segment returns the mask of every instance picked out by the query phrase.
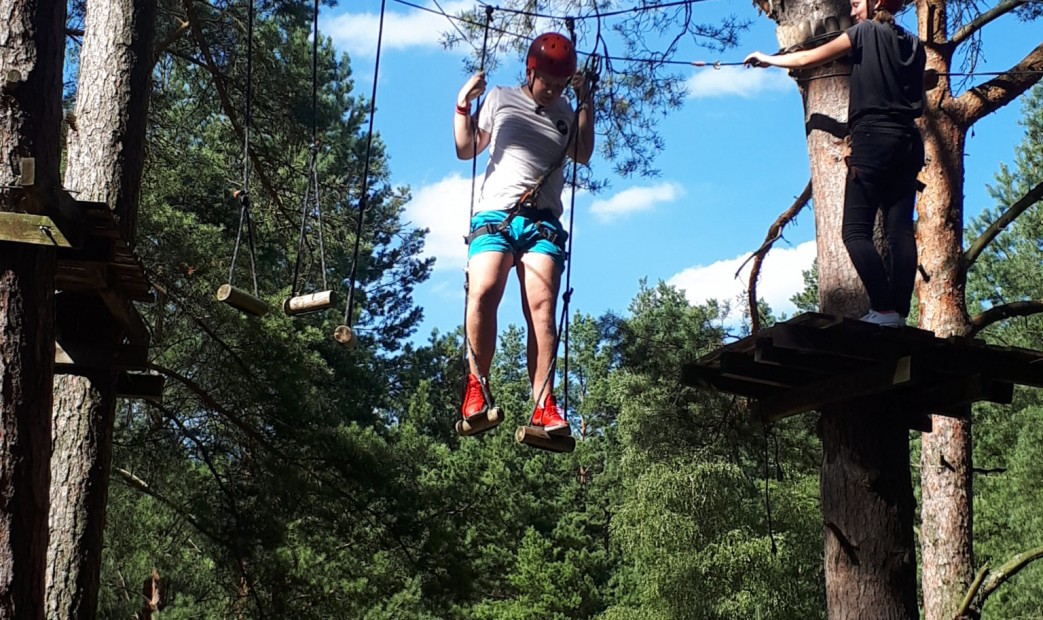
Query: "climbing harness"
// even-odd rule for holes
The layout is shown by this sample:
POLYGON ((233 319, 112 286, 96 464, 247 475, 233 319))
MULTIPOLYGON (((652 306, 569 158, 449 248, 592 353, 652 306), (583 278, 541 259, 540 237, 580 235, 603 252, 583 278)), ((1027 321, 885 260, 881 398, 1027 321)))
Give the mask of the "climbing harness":
POLYGON ((232 197, 240 206, 239 225, 231 262, 228 283, 221 285, 216 294, 217 299, 245 313, 256 316, 262 316, 268 312, 268 304, 258 296, 258 283, 255 256, 254 229, 250 209, 250 157, 249 153, 252 94, 252 58, 254 19, 254 2, 251 0, 248 6, 246 83, 245 91, 243 163, 242 184, 240 188, 231 192, 232 197), (253 295, 234 286, 235 267, 245 227, 247 236, 253 282, 253 295))
POLYGON ((320 189, 317 168, 317 162, 320 144, 317 134, 317 94, 318 36, 319 0, 315 0, 314 5, 312 58, 311 141, 309 148, 309 165, 307 183, 302 206, 301 222, 290 297, 282 305, 287 316, 326 310, 335 304, 333 291, 329 289, 327 282, 320 189), (305 244, 309 221, 313 216, 316 222, 322 290, 308 294, 302 294, 301 271, 302 259, 305 253, 305 244))

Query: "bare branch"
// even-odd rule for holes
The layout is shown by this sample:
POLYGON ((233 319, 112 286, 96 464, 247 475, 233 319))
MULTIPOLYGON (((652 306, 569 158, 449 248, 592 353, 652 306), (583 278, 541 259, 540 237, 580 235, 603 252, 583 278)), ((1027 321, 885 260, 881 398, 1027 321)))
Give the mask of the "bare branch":
POLYGON ((186 20, 180 22, 180 24, 157 45, 154 51, 154 62, 158 62, 158 60, 168 49, 168 48, 190 29, 190 23, 186 20))
POLYGON ((1017 554, 995 571, 991 571, 982 588, 979 598, 979 604, 984 603, 985 599, 1004 583, 1015 575, 1033 561, 1043 558, 1043 547, 1037 547, 1017 554))
POLYGON ((748 288, 748 302, 750 307, 751 325, 751 332, 756 333, 759 329, 759 316, 757 310, 756 286, 763 260, 775 242, 782 237, 782 231, 786 224, 792 221, 809 202, 812 194, 812 183, 810 179, 801 194, 789 208, 779 216, 775 222, 770 226, 764 243, 749 257, 740 266, 736 273, 736 278, 743 267, 751 260, 753 261, 748 288))
POLYGON ((170 508, 176 513, 183 518, 197 530, 216 543, 219 539, 216 535, 205 528, 188 512, 184 508, 162 494, 156 491, 145 481, 127 470, 117 467, 113 467, 113 471, 121 477, 130 487, 142 492, 170 508))
POLYGON ((1023 552, 1016 555, 998 569, 993 572, 986 563, 979 571, 974 581, 966 594, 956 614, 956 619, 973 618, 980 618, 983 606, 987 598, 1003 584, 1031 563, 1043 557, 1043 547, 1037 547, 1023 552))
POLYGON ((987 246, 991 242, 1022 213, 1043 199, 1043 182, 1040 182, 1004 212, 973 242, 965 253, 964 258, 965 263, 968 268, 976 261, 987 246))
POLYGON ((968 39, 987 24, 1021 6, 1028 3, 1029 0, 1003 0, 993 8, 983 13, 967 24, 961 27, 950 39, 950 43, 954 46, 958 45, 968 39))
POLYGON ((221 415, 249 437, 274 454, 279 456, 285 460, 290 460, 281 451, 259 432, 249 426, 241 419, 219 403, 209 393, 206 389, 191 379, 172 369, 150 363, 148 368, 176 380, 191 391, 208 407, 221 415))
POLYGON ((993 307, 972 318, 968 336, 973 336, 992 324, 1012 317, 1029 316, 1036 314, 1043 313, 1043 300, 1013 302, 993 307))
POLYGON ((963 127, 967 127, 1009 103, 1026 91, 1043 78, 1043 44, 1042 42, 1017 64, 1001 75, 971 89, 958 97, 950 108, 963 127))

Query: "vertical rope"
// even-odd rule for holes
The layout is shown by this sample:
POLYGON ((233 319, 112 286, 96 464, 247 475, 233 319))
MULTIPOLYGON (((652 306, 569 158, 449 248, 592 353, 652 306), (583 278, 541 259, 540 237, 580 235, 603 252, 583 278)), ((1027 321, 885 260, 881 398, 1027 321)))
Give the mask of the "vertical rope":
MULTIPOLYGON (((463 340, 464 344, 462 357, 463 373, 465 379, 464 390, 466 391, 467 378, 470 373, 470 366, 467 360, 477 358, 467 332, 468 323, 467 319, 469 303, 469 272, 465 269, 465 276, 464 289, 465 295, 463 329, 463 340)), ((475 212, 475 192, 477 171, 478 141, 478 120, 482 107, 482 102, 479 98, 475 114, 469 122, 473 122, 472 140, 473 144, 472 157, 472 171, 470 201, 470 208, 468 222, 468 231, 475 212)), ((485 71, 489 31, 494 9, 488 5, 484 8, 486 18, 483 35, 483 41, 480 56, 479 71, 485 71)), ((488 406, 492 406, 491 398, 486 379, 479 370, 479 379, 482 384, 488 406)))
POLYGON ((322 230, 321 207, 317 170, 317 160, 319 145, 317 134, 317 94, 318 36, 319 0, 315 0, 313 15, 312 71, 311 92, 311 142, 309 148, 309 171, 303 203, 296 258, 293 272, 292 287, 292 295, 297 295, 300 291, 300 270, 304 248, 308 217, 313 207, 317 217, 323 288, 327 289, 322 230))
POLYGON ((386 10, 386 0, 382 0, 381 6, 372 90, 370 104, 367 140, 361 191, 359 202, 359 209, 354 246, 352 267, 350 278, 348 299, 343 323, 350 328, 352 324, 353 309, 354 309, 360 246, 363 228, 365 211, 368 199, 368 185, 371 161, 374 119, 382 40, 386 10))
POLYGON ((255 258, 255 249, 252 218, 249 211, 250 203, 249 183, 250 179, 250 159, 249 154, 252 96, 252 59, 254 20, 254 2, 251 0, 248 5, 247 48, 247 58, 244 112, 244 132, 242 183, 242 189, 234 194, 240 204, 240 220, 230 268, 229 281, 230 285, 234 283, 234 273, 245 223, 247 230, 248 245, 250 252, 251 268, 254 296, 258 294, 258 283, 255 258))

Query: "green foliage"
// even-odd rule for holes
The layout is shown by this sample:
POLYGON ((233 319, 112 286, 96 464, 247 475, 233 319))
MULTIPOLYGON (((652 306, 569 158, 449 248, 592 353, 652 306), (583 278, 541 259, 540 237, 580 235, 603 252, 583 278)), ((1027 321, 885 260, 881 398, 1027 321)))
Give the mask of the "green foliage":
MULTIPOLYGON (((643 288, 631 308, 634 314, 619 334, 624 370, 612 378, 623 404, 619 420, 623 499, 612 520, 612 532, 623 553, 627 595, 605 617, 666 618, 805 618, 821 616, 821 532, 810 515, 817 510, 812 460, 805 456, 791 482, 772 484, 775 501, 788 509, 768 533, 765 508, 757 480, 763 465, 764 439, 750 426, 742 403, 682 386, 676 379, 680 365, 721 344, 723 316, 717 304, 691 308, 676 291, 662 284, 653 289, 643 288), (773 540, 779 553, 772 554, 773 540)), ((801 428, 778 430, 787 448, 780 460, 812 452, 808 435, 801 428)))

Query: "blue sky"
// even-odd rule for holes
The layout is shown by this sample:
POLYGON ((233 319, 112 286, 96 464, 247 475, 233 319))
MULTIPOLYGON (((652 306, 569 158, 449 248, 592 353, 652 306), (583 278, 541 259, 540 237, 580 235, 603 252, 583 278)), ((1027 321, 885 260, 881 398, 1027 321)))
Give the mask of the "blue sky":
MULTIPOLYGON (((611 165, 597 157, 591 163, 597 177, 608 177, 611 185, 597 195, 578 193, 575 201, 571 308, 596 316, 608 310, 624 314, 642 279, 666 281, 683 289, 693 304, 712 298, 731 302, 743 293, 746 277, 734 278, 737 267, 762 243, 768 227, 802 190, 810 175, 797 85, 782 70, 733 67, 679 68, 689 73, 689 95, 683 108, 661 119, 660 128, 667 145, 656 161, 662 175, 656 178, 611 177, 611 165)), ((406 210, 408 220, 430 230, 427 252, 438 260, 431 279, 416 290, 416 302, 425 309, 425 320, 416 336, 424 340, 432 329, 450 330, 462 323, 465 250, 462 240, 470 208, 471 162, 457 161, 451 141, 455 98, 467 76, 463 71, 464 49, 445 51, 439 44, 441 33, 453 27, 445 18, 388 0, 380 63, 375 126, 387 146, 394 185, 410 187, 413 197, 406 210)), ((980 122, 967 144, 967 218, 992 205, 984 191, 1001 161, 1012 162, 1014 146, 1021 140, 1019 101, 980 122)), ((380 1, 360 0, 323 10, 319 30, 351 57, 356 92, 369 96, 372 86, 380 1)), ((764 265, 757 292, 778 312, 794 313, 788 298, 803 287, 801 273, 815 259, 813 214, 806 210, 770 253, 764 265)), ((754 21, 737 48, 720 53, 693 47, 679 55, 678 60, 737 62, 752 50, 772 51, 778 48, 773 22, 759 15, 750 1, 711 0, 694 4, 695 20, 710 23, 730 15, 754 21)), ((986 28, 984 58, 977 71, 998 71, 1008 68, 1040 42, 1039 25, 1023 24, 1008 15, 986 28)), ((523 324, 515 282, 510 285, 500 308, 500 325, 523 324)), ((488 75, 490 85, 513 85, 522 70, 521 59, 488 75)), ((471 2, 441 1, 447 13, 474 6, 471 2)), ((910 10, 901 20, 912 28, 910 10)), ((436 10, 431 0, 415 1, 436 10)), ((581 51, 593 45, 580 39, 581 51)), ((479 183, 484 161, 479 161, 479 183)))

